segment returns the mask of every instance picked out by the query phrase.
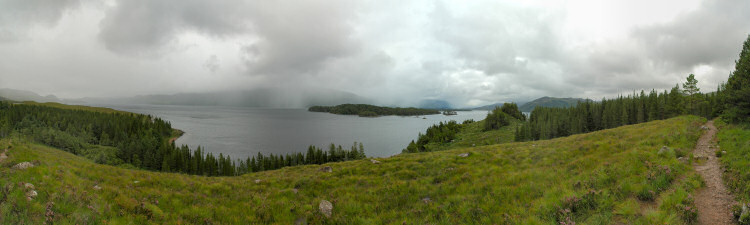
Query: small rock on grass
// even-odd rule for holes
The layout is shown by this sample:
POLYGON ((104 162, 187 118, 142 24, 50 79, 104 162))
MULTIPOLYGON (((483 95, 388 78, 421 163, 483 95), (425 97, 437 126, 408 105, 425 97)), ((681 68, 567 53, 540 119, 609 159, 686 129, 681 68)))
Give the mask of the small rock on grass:
POLYGON ((738 221, 741 224, 746 224, 750 222, 750 210, 747 205, 748 204, 742 204, 742 205, 738 221))
POLYGON ((382 162, 379 161, 374 159, 370 159, 370 161, 374 164, 378 164, 382 162))
POLYGON ((30 168, 35 166, 30 162, 22 162, 20 163, 19 163, 12 167, 14 169, 25 169, 30 168))
POLYGON ((429 204, 432 200, 431 201, 430 197, 426 197, 421 200, 426 204, 429 204))
POLYGON ((34 185, 30 183, 24 183, 24 187, 27 189, 34 189, 34 185))
POLYGON ((331 173, 332 172, 332 168, 330 166, 326 166, 322 168, 321 167, 320 171, 325 172, 331 173))
POLYGON ((457 155, 460 157, 464 157, 464 158, 469 156, 471 154, 469 153, 464 153, 457 155))
POLYGON ((332 203, 326 200, 321 200, 319 207, 320 212, 328 218, 332 215, 332 211, 333 207, 332 203))
POLYGON ((257 184, 262 182, 262 180, 258 179, 254 180, 254 184, 255 182, 257 184))
POLYGON ((94 188, 92 189, 97 190, 101 190, 102 188, 100 186, 96 185, 92 187, 94 188))
POLYGON ((27 192, 26 195, 28 200, 31 200, 38 195, 36 191, 35 190, 31 190, 27 192))

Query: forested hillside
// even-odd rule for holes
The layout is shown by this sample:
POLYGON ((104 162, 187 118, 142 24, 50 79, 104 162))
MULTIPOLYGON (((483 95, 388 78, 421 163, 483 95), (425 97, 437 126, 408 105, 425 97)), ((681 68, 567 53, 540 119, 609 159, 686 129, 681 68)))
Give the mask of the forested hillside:
POLYGON ((66 105, 55 103, 40 104, 31 102, 19 103, 0 102, 0 138, 6 137, 15 132, 22 136, 90 159, 98 163, 138 168, 156 171, 175 172, 211 176, 230 176, 253 172, 276 169, 289 166, 351 160, 364 158, 363 145, 355 143, 349 150, 332 144, 327 151, 311 145, 305 153, 301 148, 299 153, 283 155, 259 155, 240 160, 235 160, 220 153, 218 156, 206 152, 200 147, 191 150, 188 146, 176 146, 167 140, 175 135, 170 123, 151 116, 117 111, 109 109, 66 105))
POLYGON ((689 114, 712 118, 718 116, 724 107, 721 97, 723 93, 723 86, 716 92, 705 94, 699 93, 695 84, 696 80, 690 74, 682 91, 677 85, 669 91, 658 93, 653 90, 647 95, 642 91, 638 94, 623 96, 613 99, 603 99, 598 102, 582 102, 573 107, 563 108, 537 107, 532 111, 528 122, 519 127, 516 133, 516 140, 521 141, 547 139, 617 127, 619 126, 669 118, 680 115, 689 114))
POLYGON ((533 111, 537 107, 564 108, 574 106, 581 102, 591 101, 591 100, 579 98, 558 98, 545 96, 526 103, 520 106, 520 110, 523 112, 529 112, 533 111))
POLYGON ((408 116, 423 115, 438 114, 441 112, 434 109, 408 108, 401 108, 385 107, 363 104, 342 104, 335 106, 313 106, 308 109, 308 111, 315 112, 326 112, 334 114, 349 115, 358 115, 362 117, 384 116, 391 115, 408 116))

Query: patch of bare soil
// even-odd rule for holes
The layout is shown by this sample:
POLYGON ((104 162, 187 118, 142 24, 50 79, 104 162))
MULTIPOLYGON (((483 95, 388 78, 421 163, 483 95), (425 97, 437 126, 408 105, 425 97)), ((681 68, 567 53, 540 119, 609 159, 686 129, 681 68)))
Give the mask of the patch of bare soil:
POLYGON ((733 224, 731 210, 731 206, 735 204, 734 199, 723 183, 722 176, 722 169, 717 157, 715 155, 715 151, 720 151, 713 141, 717 130, 712 121, 710 121, 703 127, 708 129, 700 138, 693 152, 693 156, 702 160, 696 160, 703 163, 699 164, 694 164, 694 168, 701 176, 705 182, 706 186, 699 191, 695 197, 695 202, 698 213, 698 220, 699 224, 733 224))
POLYGON ((8 149, 4 149, 2 153, 0 153, 0 162, 1 162, 5 159, 7 158, 6 151, 7 153, 8 149))

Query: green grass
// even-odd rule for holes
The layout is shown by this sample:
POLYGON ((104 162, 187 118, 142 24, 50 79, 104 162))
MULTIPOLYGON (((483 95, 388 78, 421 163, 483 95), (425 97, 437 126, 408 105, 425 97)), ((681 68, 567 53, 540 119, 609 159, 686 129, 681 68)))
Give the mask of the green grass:
POLYGON ((747 169, 750 168, 750 125, 738 125, 728 124, 721 120, 717 120, 716 125, 719 129, 717 136, 717 141, 721 150, 727 153, 722 155, 719 159, 723 166, 726 170, 724 174, 724 179, 728 189, 733 192, 738 200, 745 203, 750 202, 750 171, 747 169))
POLYGON ((516 126, 521 123, 519 120, 511 119, 510 125, 502 127, 500 129, 488 131, 483 131, 484 121, 479 121, 468 124, 463 127, 460 132, 458 132, 453 142, 449 143, 431 143, 427 144, 428 149, 432 149, 436 151, 452 149, 481 146, 496 144, 509 143, 514 141, 515 137, 516 126))
MULTIPOLYGON (((692 115, 549 140, 481 146, 424 153, 405 154, 379 159, 380 165, 365 160, 292 167, 234 177, 206 177, 126 169, 94 163, 87 159, 45 146, 27 142, 16 136, 8 158, 0 166, 0 224, 42 224, 47 218, 47 207, 53 215, 48 218, 56 224, 291 224, 303 217, 310 224, 556 224, 569 219, 577 224, 686 224, 676 206, 690 204, 688 195, 699 182, 688 164, 680 162, 674 154, 656 155, 662 145, 678 149, 692 149, 701 133, 699 126, 705 121, 692 115), (329 219, 318 212, 318 204, 324 199, 333 203, 333 214, 329 219), (18 182, 32 182, 39 195, 31 201, 26 200, 24 188, 18 182), (12 165, 24 161, 36 162, 37 166, 26 170, 11 169, 12 165), (322 166, 332 166, 333 173, 320 172, 322 166), (647 205, 657 205, 653 210, 641 210, 647 205), (650 191, 653 196, 644 199, 641 195, 650 191), (465 159, 456 155, 469 152, 465 159), (97 184, 102 190, 93 190, 97 184)), ((9 145, 6 139, 0 141, 0 147, 9 145)))

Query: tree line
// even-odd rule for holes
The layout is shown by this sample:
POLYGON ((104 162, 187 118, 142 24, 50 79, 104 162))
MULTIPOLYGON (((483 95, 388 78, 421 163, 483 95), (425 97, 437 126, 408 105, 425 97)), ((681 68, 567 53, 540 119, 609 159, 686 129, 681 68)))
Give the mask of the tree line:
POLYGON ((603 99, 599 102, 579 102, 577 106, 566 108, 555 108, 537 107, 532 111, 529 121, 518 127, 516 133, 516 141, 523 141, 545 139, 559 137, 611 128, 620 126, 670 118, 676 116, 687 114, 696 115, 711 119, 720 116, 727 121, 733 123, 750 123, 750 34, 743 45, 738 59, 735 63, 735 69, 730 74, 726 82, 719 84, 717 91, 709 93, 701 93, 697 86, 698 82, 693 74, 688 75, 681 89, 679 83, 669 91, 658 93, 653 89, 648 95, 643 92, 613 99, 603 99))
POLYGON ((71 109, 64 109, 40 105, 16 104, 0 100, 0 138, 6 137, 15 132, 41 143, 92 159, 96 162, 150 170, 212 176, 229 176, 252 172, 276 169, 286 166, 309 164, 320 164, 330 162, 352 160, 366 158, 362 144, 352 146, 349 150, 333 146, 326 152, 311 145, 306 153, 264 156, 260 154, 243 160, 234 160, 229 156, 225 156, 221 153, 217 156, 199 147, 193 151, 186 145, 178 147, 168 141, 173 132, 170 122, 148 115, 121 113, 110 113, 71 109))
POLYGON ((308 111, 315 112, 326 112, 334 114, 349 115, 358 115, 364 117, 383 116, 388 115, 411 116, 423 115, 438 114, 441 112, 433 109, 425 109, 409 107, 410 108, 402 108, 384 107, 365 104, 342 104, 335 106, 315 106, 309 107, 308 111))
POLYGON ((566 108, 537 107, 532 111, 528 122, 521 125, 516 129, 516 141, 523 141, 547 139, 601 130, 620 126, 670 118, 685 114, 691 114, 711 118, 717 116, 723 108, 720 98, 723 88, 719 87, 718 92, 702 94, 696 86, 697 82, 691 74, 681 90, 679 86, 675 86, 669 91, 659 93, 653 90, 647 94, 643 91, 625 96, 620 96, 614 99, 603 99, 597 102, 590 101, 580 102, 575 106, 566 108))

